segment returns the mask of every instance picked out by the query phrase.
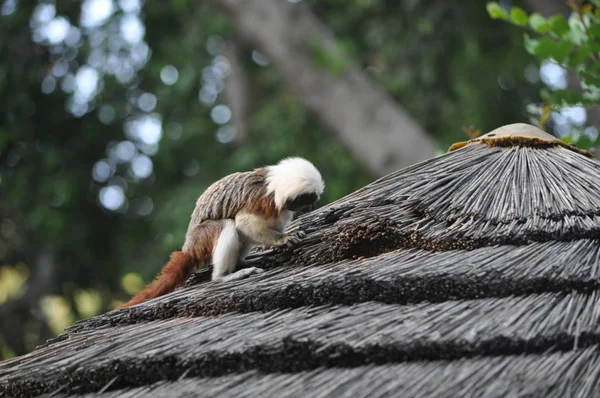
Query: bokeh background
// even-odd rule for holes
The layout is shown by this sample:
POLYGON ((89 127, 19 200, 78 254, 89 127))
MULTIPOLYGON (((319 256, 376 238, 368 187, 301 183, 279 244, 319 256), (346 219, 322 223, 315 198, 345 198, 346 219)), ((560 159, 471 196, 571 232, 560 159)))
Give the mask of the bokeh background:
MULTIPOLYGON (((239 1, 144 0, 0 0, 0 359, 25 353, 77 320, 110 310, 141 288, 163 266, 171 251, 180 249, 195 199, 210 183, 230 172, 253 169, 291 155, 307 157, 321 170, 327 184, 323 205, 362 187, 388 171, 442 153, 450 144, 512 122, 535 122, 544 108, 539 89, 557 90, 569 86, 569 73, 554 62, 537 60, 524 49, 522 29, 489 17, 485 3, 438 0, 263 0, 276 13, 298 7, 298 20, 285 26, 297 35, 287 42, 278 32, 277 18, 265 17, 260 24, 245 23, 256 1, 242 7, 239 1), (362 119, 359 141, 344 124, 339 102, 321 101, 325 87, 310 86, 310 75, 316 73, 336 87, 352 87, 353 78, 367 81, 370 92, 347 91, 353 114, 362 119), (365 105, 374 113, 385 108, 394 122, 389 128, 394 145, 409 147, 415 158, 395 157, 379 162, 382 153, 359 144, 379 139, 368 112, 355 111, 365 105), (369 104, 369 92, 381 94, 382 102, 369 104), (413 145, 418 134, 427 145, 413 145), (278 46, 289 49, 284 56, 278 46)), ((559 136, 583 135, 595 140, 598 134, 591 114, 579 105, 551 112, 545 127, 559 136)), ((563 0, 500 2, 503 7, 517 6, 546 15, 571 12, 563 0)))

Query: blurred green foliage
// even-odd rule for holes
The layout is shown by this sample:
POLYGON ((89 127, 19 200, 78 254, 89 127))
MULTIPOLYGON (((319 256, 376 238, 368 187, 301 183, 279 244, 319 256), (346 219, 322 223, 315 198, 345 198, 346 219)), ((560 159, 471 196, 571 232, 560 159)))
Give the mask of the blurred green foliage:
MULTIPOLYGON (((311 115, 273 68, 264 62, 251 46, 236 36, 230 22, 209 3, 178 0, 145 3, 138 12, 127 8, 136 1, 111 1, 112 13, 94 27, 82 26, 82 11, 88 1, 18 1, 10 10, 10 0, 0 0, 0 161, 0 264, 30 276, 17 279, 0 274, 0 283, 11 283, 18 291, 1 296, 0 311, 11 316, 3 322, 20 333, 11 333, 0 324, 2 355, 23 354, 73 321, 110 309, 136 291, 160 269, 170 253, 181 246, 195 199, 210 183, 228 173, 268 164, 290 155, 306 156, 318 166, 327 182, 323 203, 331 202, 367 184, 373 179, 332 133, 311 115), (214 106, 225 103, 222 93, 211 101, 202 100, 203 90, 215 83, 209 80, 229 40, 239 40, 243 49, 241 63, 249 78, 252 110, 247 138, 225 140, 223 126, 214 122, 214 106), (121 62, 137 58, 146 44, 149 55, 127 74, 111 73, 98 66, 99 80, 97 90, 84 108, 74 107, 73 79, 102 52, 106 66, 113 51, 121 62), (41 5, 52 5, 51 22, 62 17, 78 32, 72 43, 34 40, 36 29, 31 20, 39 17, 41 5), (146 145, 128 136, 128 123, 147 116, 159 119, 162 129, 157 146, 146 145), (152 173, 143 179, 132 174, 133 160, 114 161, 120 143, 134 142, 134 156, 151 159, 152 173), (136 14, 144 24, 143 42, 128 47, 122 39, 121 23, 136 14), (123 205, 111 211, 98 201, 106 187, 118 187, 126 197, 123 205), (49 265, 53 276, 45 281, 44 299, 33 300, 25 293, 49 265), (111 166, 106 180, 91 178, 99 161, 111 166), (176 82, 167 84, 161 76, 167 66, 177 69, 176 82), (141 106, 143 97, 156 99, 155 107, 141 106)), ((491 22, 481 4, 435 0, 421 1, 310 0, 305 2, 339 39, 339 51, 324 53, 316 44, 314 56, 332 75, 343 74, 345 62, 357 62, 381 89, 385 90, 445 146, 463 138, 470 125, 486 131, 507 123, 526 119, 525 104, 538 101, 538 85, 526 79, 524 70, 533 61, 523 48, 520 34, 501 22, 491 22)))
MULTIPOLYGON (((524 48, 541 61, 551 61, 575 73, 579 80, 576 87, 561 89, 541 88, 540 95, 546 106, 539 108, 533 107, 534 112, 538 110, 539 124, 543 127, 548 119, 550 112, 573 106, 588 106, 600 104, 600 0, 583 1, 579 0, 568 0, 572 13, 567 19, 562 15, 556 15, 546 18, 538 13, 527 14, 523 9, 515 6, 508 11, 495 2, 487 2, 487 10, 491 18, 507 21, 526 30, 524 37, 524 48)), ((575 128, 567 135, 562 137, 565 142, 574 144, 581 148, 590 149, 600 146, 600 137, 596 132, 595 137, 583 134, 580 129, 575 128)))

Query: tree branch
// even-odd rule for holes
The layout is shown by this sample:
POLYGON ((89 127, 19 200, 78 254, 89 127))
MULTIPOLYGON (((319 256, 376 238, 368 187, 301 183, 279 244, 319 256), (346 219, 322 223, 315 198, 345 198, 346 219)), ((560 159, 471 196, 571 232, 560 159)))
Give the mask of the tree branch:
POLYGON ((367 75, 342 54, 335 39, 329 31, 311 12, 306 5, 276 0, 214 0, 233 22, 239 34, 264 53, 306 105, 310 109, 339 136, 342 141, 374 175, 383 175, 433 156, 436 148, 434 140, 426 134, 413 118, 396 104, 393 99, 372 84, 367 75), (320 62, 324 56, 327 62, 320 62))
POLYGON ((228 59, 230 67, 230 72, 224 83, 224 93, 225 100, 232 112, 232 125, 236 131, 235 141, 239 143, 248 138, 250 119, 252 115, 250 80, 242 64, 241 57, 241 50, 238 39, 234 37, 227 40, 225 50, 223 55, 228 59))

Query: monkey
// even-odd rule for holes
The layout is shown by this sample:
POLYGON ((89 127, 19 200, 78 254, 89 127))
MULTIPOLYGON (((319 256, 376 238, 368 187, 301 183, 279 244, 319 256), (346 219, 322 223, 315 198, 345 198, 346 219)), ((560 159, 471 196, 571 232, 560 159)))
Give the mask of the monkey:
POLYGON ((211 279, 215 281, 229 281, 244 278, 252 274, 263 272, 260 268, 253 267, 236 270, 255 245, 280 246, 294 241, 298 236, 284 234, 285 229, 291 222, 294 214, 301 214, 313 209, 324 190, 325 185, 321 174, 313 164, 307 160, 299 157, 291 157, 282 160, 277 164, 258 168, 252 171, 234 173, 224 177, 208 187, 198 198, 189 223, 184 243, 181 250, 173 252, 169 261, 153 281, 128 302, 118 308, 125 308, 171 292, 184 283, 190 275, 204 265, 213 264, 211 279))

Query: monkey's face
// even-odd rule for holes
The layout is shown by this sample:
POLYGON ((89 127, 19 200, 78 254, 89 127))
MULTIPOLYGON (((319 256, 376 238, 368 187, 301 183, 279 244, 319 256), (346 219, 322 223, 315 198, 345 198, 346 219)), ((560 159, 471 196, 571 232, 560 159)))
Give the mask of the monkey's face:
POLYGON ((319 195, 315 193, 306 193, 300 195, 293 199, 288 200, 285 207, 287 211, 288 210, 295 212, 301 213, 305 213, 314 209, 316 203, 319 199, 319 195))

